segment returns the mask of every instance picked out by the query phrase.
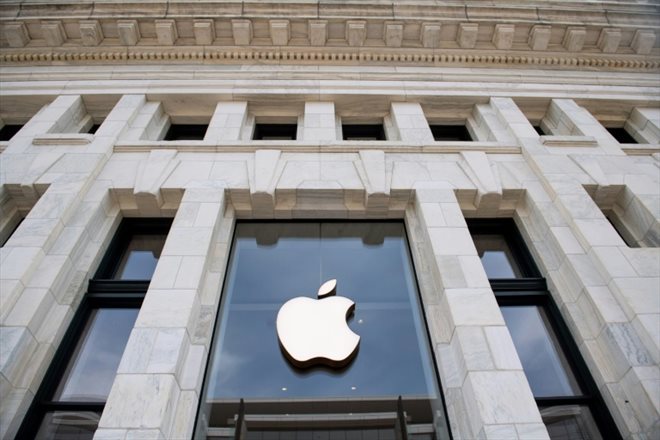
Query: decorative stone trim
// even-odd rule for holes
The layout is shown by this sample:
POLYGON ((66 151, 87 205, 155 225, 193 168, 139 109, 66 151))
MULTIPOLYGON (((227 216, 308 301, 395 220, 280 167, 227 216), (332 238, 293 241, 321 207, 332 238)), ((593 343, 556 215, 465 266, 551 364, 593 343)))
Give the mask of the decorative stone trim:
POLYGON ((452 154, 470 151, 478 151, 490 154, 521 154, 521 148, 516 145, 494 142, 434 142, 422 145, 412 145, 408 142, 392 141, 331 142, 273 141, 225 142, 185 141, 118 141, 114 147, 114 152, 149 152, 155 150, 174 150, 184 152, 194 152, 251 153, 261 150, 276 150, 288 153, 356 153, 367 150, 376 150, 388 153, 441 153, 452 154))
MULTIPOLYGON (((55 62, 79 63, 84 64, 94 61, 103 63, 134 62, 147 63, 151 62, 184 61, 188 63, 239 62, 246 65, 252 62, 285 62, 291 64, 312 62, 336 64, 347 63, 391 63, 422 65, 426 64, 439 65, 527 66, 549 66, 561 68, 591 68, 653 70, 660 68, 660 58, 655 57, 628 55, 581 55, 557 53, 542 55, 531 52, 522 52, 518 55, 502 54, 487 52, 467 53, 463 50, 405 50, 398 51, 381 48, 363 48, 358 51, 338 48, 310 49, 283 49, 266 46, 252 46, 248 48, 231 47, 219 48, 187 46, 165 49, 151 47, 109 48, 97 51, 91 51, 73 47, 55 50, 38 48, 8 49, 0 51, 0 63, 15 64, 48 64, 55 62)), ((248 37, 248 31, 246 27, 243 39, 248 37)))
POLYGON ((550 147, 597 147, 598 145, 597 141, 594 137, 590 136, 559 136, 553 135, 551 136, 540 136, 540 139, 543 144, 550 147))
POLYGON ((3 24, 3 33, 10 47, 23 47, 27 45, 30 40, 25 24, 21 22, 13 23, 3 24))
POLYGON ((82 44, 85 46, 97 46, 104 40, 104 35, 102 29, 98 20, 92 20, 88 21, 80 21, 80 29, 82 44))
POLYGON ((229 45, 246 46, 255 43, 259 45, 288 46, 294 49, 321 48, 325 46, 342 47, 404 47, 410 49, 429 48, 489 50, 493 48, 517 52, 534 51, 564 51, 572 53, 636 53, 640 55, 650 55, 656 44, 656 28, 643 22, 632 21, 621 27, 607 23, 584 21, 577 26, 565 21, 547 20, 540 22, 519 19, 506 24, 498 23, 499 19, 468 21, 468 16, 451 18, 431 15, 422 19, 417 17, 404 20, 399 17, 373 16, 356 14, 345 19, 330 15, 328 19, 301 17, 292 12, 288 15, 278 14, 271 17, 236 15, 231 17, 199 18, 183 15, 170 18, 166 15, 152 18, 124 19, 120 16, 97 19, 96 15, 61 20, 56 14, 47 15, 44 9, 44 16, 31 18, 23 17, 0 20, 7 45, 11 47, 58 47, 95 46, 102 45, 115 49, 121 46, 154 45, 169 47, 178 43, 188 46, 192 44, 221 47, 229 45), (550 38, 554 34, 564 35, 560 45, 550 38), (620 41, 632 41, 629 45, 620 48, 620 41), (42 32, 33 32, 36 25, 42 32))
POLYGON ((34 137, 32 144, 36 146, 68 145, 87 145, 94 141, 94 135, 88 134, 42 134, 34 137))

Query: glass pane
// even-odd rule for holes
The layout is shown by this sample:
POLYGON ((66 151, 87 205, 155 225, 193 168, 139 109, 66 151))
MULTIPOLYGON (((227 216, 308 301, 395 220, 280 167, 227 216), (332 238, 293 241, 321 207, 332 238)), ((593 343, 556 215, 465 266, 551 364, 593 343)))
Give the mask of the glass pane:
POLYGON ((432 363, 420 314, 417 291, 402 223, 378 223, 242 223, 237 226, 219 324, 217 328, 206 392, 206 403, 217 403, 208 414, 211 426, 227 426, 227 418, 236 413, 233 406, 225 412, 217 410, 220 402, 234 405, 242 397, 254 412, 253 402, 349 399, 360 401, 386 399, 389 403, 385 411, 394 411, 396 396, 426 401, 437 396, 432 363), (361 337, 357 355, 346 367, 338 369, 320 366, 303 369, 292 366, 283 353, 278 340, 276 322, 278 311, 287 301, 300 296, 316 299, 318 289, 323 282, 337 278, 337 294, 355 301, 355 311, 347 320, 349 328, 361 337))
POLYGON ((502 306, 501 310, 521 361, 523 368, 535 397, 568 396, 580 394, 580 389, 551 328, 543 310, 537 306, 502 306))
POLYGON ((289 430, 248 430, 246 436, 247 440, 396 440, 397 437, 394 428, 371 428, 369 429, 348 429, 314 430, 309 429, 289 430))
POLYGON ((474 234, 473 239, 477 250, 489 279, 518 278, 522 276, 522 273, 504 236, 496 234, 474 234))
POLYGON ((100 414, 89 412, 55 411, 46 414, 43 420, 36 436, 36 440, 92 440, 100 418, 100 414))
POLYGON ((131 280, 150 280, 152 276, 159 258, 165 241, 166 235, 145 235, 134 235, 122 257, 119 267, 115 275, 114 279, 131 280))
POLYGON ((111 387, 122 355, 130 333, 134 325, 139 309, 131 308, 105 308, 92 311, 77 345, 76 349, 70 360, 53 400, 60 401, 93 402, 105 402, 111 387))
POLYGON ((596 424, 590 411, 587 406, 569 405, 567 406, 557 406, 540 408, 541 415, 550 436, 551 440, 601 440, 602 438, 596 424))

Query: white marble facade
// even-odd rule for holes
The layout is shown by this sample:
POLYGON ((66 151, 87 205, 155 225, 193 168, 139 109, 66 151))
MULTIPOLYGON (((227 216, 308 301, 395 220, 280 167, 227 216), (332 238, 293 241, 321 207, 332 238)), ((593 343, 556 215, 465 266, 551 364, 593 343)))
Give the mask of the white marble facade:
MULTIPOLYGON (((95 439, 186 439, 192 435, 235 219, 398 219, 405 220, 453 436, 458 439, 546 439, 548 435, 466 225, 465 218, 514 218, 623 437, 629 439, 651 439, 660 436, 660 97, 656 69, 609 66, 587 70, 570 63, 556 67, 506 64, 500 66, 430 65, 320 61, 267 63, 245 58, 244 63, 167 63, 162 57, 153 63, 99 63, 14 62, 0 68, 0 124, 26 124, 10 141, 0 143, 0 239, 24 219, 0 250, 0 438, 13 438, 121 217, 174 217, 174 223, 128 343, 95 439), (299 124, 297 141, 251 141, 255 122, 283 119, 299 124), (387 141, 342 141, 340 124, 353 121, 384 122, 387 141), (162 141, 171 123, 210 124, 202 141, 162 141), (474 141, 435 141, 428 124, 465 123, 474 141), (624 127, 639 144, 620 144, 604 126, 624 127), (84 134, 93 123, 101 125, 94 135, 84 134), (615 230, 605 215, 609 215, 630 246, 615 230), (532 126, 541 126, 546 134, 540 136, 532 126)), ((572 28, 556 36, 543 26, 525 28, 500 25, 487 40, 500 51, 514 50, 521 40, 533 47, 554 44, 568 51, 598 50, 657 63, 658 54, 648 36, 650 25, 635 33, 607 28, 603 35, 572 28)), ((204 45, 230 35, 215 22, 198 19, 190 29, 159 19, 151 36, 134 21, 122 20, 114 34, 94 20, 79 23, 80 49, 117 38, 130 48, 149 38, 167 47, 186 37, 204 45)), ((37 34, 33 21, 4 23, 5 57, 22 48, 37 50, 44 41, 65 51, 70 28, 65 17, 64 27, 51 23, 37 34)), ((276 18, 268 23, 273 43, 292 46, 302 31, 299 23, 276 18)), ((457 47, 484 51, 482 26, 453 23, 457 47)), ((265 37, 256 23, 234 19, 231 23, 236 46, 255 44, 265 37)), ((426 23, 417 44, 432 51, 441 47, 449 27, 426 23)), ((410 43, 409 29, 392 23, 382 29, 383 46, 396 47, 410 43)), ((368 26, 358 20, 345 27, 346 47, 369 45, 368 26)), ((336 29, 319 19, 304 28, 314 45, 331 42, 336 29)))

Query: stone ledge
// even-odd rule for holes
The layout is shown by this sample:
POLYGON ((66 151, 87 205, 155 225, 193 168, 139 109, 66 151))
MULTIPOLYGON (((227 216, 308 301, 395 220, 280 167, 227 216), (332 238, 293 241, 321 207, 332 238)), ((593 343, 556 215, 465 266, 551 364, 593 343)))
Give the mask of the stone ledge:
POLYGON ((398 141, 378 141, 344 142, 340 141, 327 143, 319 142, 289 141, 251 141, 223 143, 200 141, 118 141, 114 148, 114 152, 127 152, 142 153, 154 150, 174 150, 182 152, 247 153, 252 153, 258 150, 277 150, 289 153, 356 153, 367 150, 382 150, 386 153, 443 153, 452 154, 467 151, 480 151, 492 154, 520 154, 522 149, 518 146, 495 142, 436 142, 420 145, 413 145, 409 143, 398 141))
POLYGON ((628 155, 647 155, 660 154, 660 144, 621 144, 621 149, 628 155))
POLYGON ((548 136, 540 136, 541 142, 545 145, 551 147, 597 147, 598 145, 596 139, 590 136, 559 136, 552 135, 548 136))
POLYGON ((87 145, 94 141, 94 135, 90 134, 44 134, 42 135, 38 135, 34 137, 32 144, 36 146, 46 146, 69 145, 87 145))

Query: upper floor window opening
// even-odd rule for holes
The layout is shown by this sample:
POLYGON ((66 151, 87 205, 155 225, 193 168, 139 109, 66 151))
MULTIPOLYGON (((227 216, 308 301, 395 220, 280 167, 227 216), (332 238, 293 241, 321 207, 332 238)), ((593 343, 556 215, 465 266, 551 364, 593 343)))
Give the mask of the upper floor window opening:
POLYGON ((163 140, 168 141, 198 140, 203 140, 207 129, 209 125, 203 124, 171 124, 163 140))

